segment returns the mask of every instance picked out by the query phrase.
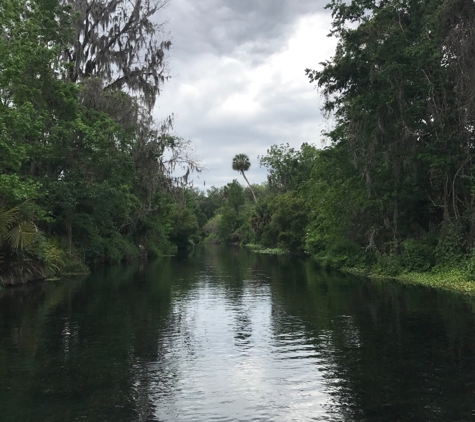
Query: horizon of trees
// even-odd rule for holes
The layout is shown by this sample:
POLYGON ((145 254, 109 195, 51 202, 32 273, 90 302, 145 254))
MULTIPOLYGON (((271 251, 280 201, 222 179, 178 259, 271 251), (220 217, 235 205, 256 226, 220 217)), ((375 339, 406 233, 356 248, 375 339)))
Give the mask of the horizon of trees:
MULTIPOLYGON (((235 180, 220 188, 212 187, 205 193, 189 185, 190 174, 201 169, 188 154, 189 142, 169 134, 174 119, 154 123, 149 112, 167 76, 166 53, 170 44, 151 16, 167 3, 147 1, 144 6, 120 15, 121 0, 97 4, 91 1, 17 0, 0 4, 0 199, 0 266, 3 284, 82 268, 86 264, 132 259, 142 254, 171 254, 179 248, 203 240, 226 243, 254 244, 309 255, 324 266, 369 268, 389 274, 454 267, 462 267, 470 279, 475 267, 475 177, 473 164, 475 140, 475 7, 472 0, 332 1, 329 5, 333 18, 332 35, 339 40, 335 55, 318 70, 306 69, 310 83, 318 85, 325 97, 324 110, 335 119, 335 127, 326 134, 330 146, 321 150, 308 143, 295 150, 287 144, 271 146, 259 162, 269 171, 266 184, 242 186, 235 180), (146 79, 129 67, 140 50, 149 53, 142 56, 146 79), (99 37, 97 26, 109 29, 99 37), (183 177, 171 176, 182 167, 183 177), (110 55, 103 53, 110 46, 110 55)), ((241 153, 232 167, 244 176, 251 162, 241 153)))
POLYGON ((233 205, 216 209, 213 222, 218 229, 213 232, 222 241, 253 243, 310 255, 323 265, 338 267, 357 266, 393 274, 403 271, 420 271, 448 267, 464 267, 467 277, 472 278, 475 265, 475 175, 474 171, 475 145, 475 6, 472 0, 438 0, 370 1, 354 0, 349 3, 332 0, 328 6, 334 16, 331 35, 339 39, 335 55, 323 64, 321 70, 306 70, 310 82, 318 86, 325 98, 323 110, 335 120, 334 128, 326 134, 330 146, 321 150, 305 143, 298 151, 286 145, 273 145, 259 162, 268 169, 268 183, 256 191, 258 200, 255 206, 241 205, 242 210, 231 219, 233 205), (218 230, 232 220, 238 228, 228 223, 228 232, 218 230))

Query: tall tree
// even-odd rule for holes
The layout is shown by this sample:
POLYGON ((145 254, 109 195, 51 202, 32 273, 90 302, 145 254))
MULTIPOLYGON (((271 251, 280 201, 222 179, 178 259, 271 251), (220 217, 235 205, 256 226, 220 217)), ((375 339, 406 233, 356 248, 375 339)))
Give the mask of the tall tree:
POLYGON ((172 43, 164 37, 163 23, 157 23, 157 13, 168 5, 168 0, 62 0, 62 4, 68 4, 77 15, 75 23, 76 34, 74 43, 68 48, 64 49, 63 56, 70 64, 68 77, 73 82, 83 82, 91 78, 101 78, 103 85, 102 90, 124 90, 133 95, 150 110, 154 105, 162 84, 167 76, 165 53, 172 43))
POLYGON ((266 155, 258 157, 260 161, 260 165, 268 168, 268 177, 267 175, 269 189, 274 193, 282 193, 300 188, 309 178, 316 159, 318 155, 318 150, 313 146, 306 143, 302 144, 301 149, 297 151, 288 144, 274 145, 268 150, 266 155))
POLYGON ((439 226, 464 225, 472 235, 471 244, 475 238, 475 200, 473 187, 474 131, 472 88, 474 81, 473 64, 475 11, 472 0, 388 0, 355 0, 348 2, 334 0, 329 4, 334 19, 332 34, 339 39, 335 57, 324 63, 321 71, 307 71, 311 79, 321 86, 326 97, 324 109, 335 116, 336 128, 329 135, 332 141, 344 144, 348 157, 366 182, 368 197, 379 201, 379 211, 367 229, 368 242, 373 239, 372 233, 380 233, 380 245, 397 244, 406 237, 430 231, 439 226))
POLYGON ((170 190, 177 186, 181 187, 189 182, 188 176, 193 171, 200 171, 196 159, 190 155, 189 141, 168 135, 173 124, 173 115, 157 123, 151 115, 151 111, 160 93, 161 87, 168 77, 167 59, 166 54, 172 44, 164 30, 165 21, 160 23, 160 12, 167 7, 170 0, 60 0, 64 4, 69 5, 76 14, 74 43, 62 52, 63 59, 70 64, 68 76, 69 81, 82 84, 81 101, 84 106, 107 114, 126 129, 133 132, 133 157, 139 176, 145 187, 149 205, 150 199, 158 188, 170 190), (172 176, 177 168, 183 169, 183 177, 172 176))
POLYGON ((257 202, 257 199, 251 185, 250 184, 245 174, 245 170, 246 171, 250 168, 251 164, 248 156, 244 154, 237 154, 233 159, 232 164, 232 168, 242 174, 242 175, 246 181, 253 196, 255 202, 257 202))

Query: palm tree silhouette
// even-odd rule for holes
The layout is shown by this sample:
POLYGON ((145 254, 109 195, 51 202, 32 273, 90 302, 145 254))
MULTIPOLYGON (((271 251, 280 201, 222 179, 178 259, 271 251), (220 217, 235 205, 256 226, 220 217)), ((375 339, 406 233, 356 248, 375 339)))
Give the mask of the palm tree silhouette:
POLYGON ((246 171, 250 168, 251 164, 248 156, 244 154, 237 154, 233 159, 232 164, 232 168, 237 171, 240 172, 246 181, 250 189, 253 196, 255 202, 257 202, 257 200, 254 192, 245 174, 245 170, 246 171))

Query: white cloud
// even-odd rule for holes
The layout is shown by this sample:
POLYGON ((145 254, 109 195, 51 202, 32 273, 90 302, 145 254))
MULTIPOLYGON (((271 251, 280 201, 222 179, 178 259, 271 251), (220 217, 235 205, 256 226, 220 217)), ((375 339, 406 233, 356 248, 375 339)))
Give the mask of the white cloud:
POLYGON ((176 116, 175 130, 178 135, 192 140, 196 146, 196 153, 207 168, 196 185, 206 181, 207 186, 220 186, 239 176, 230 168, 233 155, 241 152, 249 155, 252 165, 248 175, 251 183, 260 183, 266 180, 265 170, 259 168, 257 158, 273 145, 287 142, 297 148, 304 142, 319 144, 323 120, 319 110, 321 99, 317 90, 310 85, 304 71, 305 67, 315 68, 334 53, 335 40, 327 37, 331 20, 330 16, 322 11, 310 13, 311 2, 302 2, 308 7, 288 17, 283 8, 272 9, 275 15, 267 16, 272 0, 258 0, 259 7, 241 6, 235 1, 220 2, 208 0, 207 5, 225 4, 212 10, 185 0, 175 0, 178 6, 186 9, 173 9, 174 2, 170 6, 170 25, 177 42, 169 55, 173 78, 165 85, 155 113, 158 118, 174 112, 176 116))

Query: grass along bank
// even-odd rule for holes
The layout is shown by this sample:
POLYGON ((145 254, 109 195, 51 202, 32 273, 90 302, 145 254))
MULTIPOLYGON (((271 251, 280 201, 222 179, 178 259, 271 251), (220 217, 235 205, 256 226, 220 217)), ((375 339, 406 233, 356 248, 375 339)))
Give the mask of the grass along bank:
POLYGON ((390 275, 354 267, 342 267, 339 271, 355 275, 367 277, 373 279, 392 281, 397 281, 406 284, 419 285, 457 292, 473 296, 475 296, 475 281, 470 280, 466 270, 458 268, 446 269, 437 269, 427 272, 407 272, 397 275, 390 275))
MULTIPOLYGON (((402 269, 400 274, 390 274, 378 267, 350 266, 338 266, 339 260, 324 261, 311 257, 310 259, 323 268, 327 268, 340 271, 349 274, 385 281, 396 281, 406 284, 419 285, 461 293, 475 296, 475 272, 472 266, 472 259, 469 259, 451 268, 446 268, 434 267, 430 270, 422 272, 414 271, 409 271, 402 269)), ((262 253, 280 255, 291 254, 291 252, 280 248, 267 248, 258 244, 248 244, 244 246, 258 253, 262 253)))
POLYGON ((257 253, 280 255, 290 254, 290 251, 285 250, 281 248, 275 247, 277 248, 268 248, 258 244, 246 244, 245 247, 247 247, 257 253))

